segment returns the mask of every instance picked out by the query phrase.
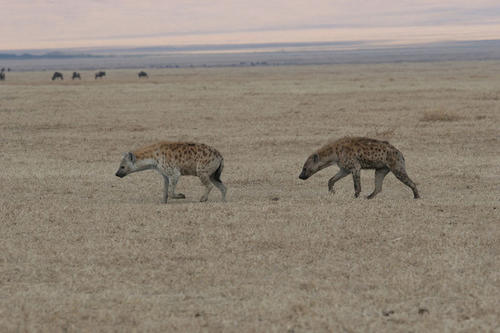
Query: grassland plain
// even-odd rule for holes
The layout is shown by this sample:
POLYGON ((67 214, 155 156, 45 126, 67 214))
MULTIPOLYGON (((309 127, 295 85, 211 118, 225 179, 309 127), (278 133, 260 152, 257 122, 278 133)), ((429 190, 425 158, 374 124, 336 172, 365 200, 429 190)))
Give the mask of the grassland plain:
MULTIPOLYGON (((51 82, 49 72, 12 72, 0 86, 0 331, 91 331, 232 331, 289 332, 326 331, 471 332, 500 330, 500 62, 442 62, 438 63, 148 70, 151 79, 138 81, 135 70, 112 70, 105 79, 94 81, 92 72, 82 72, 83 81, 51 82), (336 195, 327 194, 327 181, 336 171, 336 167, 325 169, 305 182, 297 179, 306 156, 326 142, 346 135, 360 135, 389 140, 405 154, 408 173, 417 184, 423 199, 414 200, 410 190, 391 175, 386 178, 383 191, 374 200, 354 199, 351 177, 338 182, 336 195), (120 179, 114 176, 123 152, 163 139, 200 141, 216 147, 226 157, 222 180, 228 185, 228 203, 221 203, 220 194, 213 190, 208 203, 198 203, 204 189, 197 178, 182 177, 176 189, 188 198, 161 205, 162 178, 152 170, 120 179)), ((362 195, 370 193, 374 186, 373 171, 362 171, 362 195)))

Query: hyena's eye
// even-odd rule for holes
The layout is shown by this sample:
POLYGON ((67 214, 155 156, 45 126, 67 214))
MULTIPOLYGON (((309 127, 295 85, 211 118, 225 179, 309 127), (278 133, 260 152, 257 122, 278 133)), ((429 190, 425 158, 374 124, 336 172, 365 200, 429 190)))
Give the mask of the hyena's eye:
POLYGON ((120 169, 124 169, 124 166, 121 166, 120 169))

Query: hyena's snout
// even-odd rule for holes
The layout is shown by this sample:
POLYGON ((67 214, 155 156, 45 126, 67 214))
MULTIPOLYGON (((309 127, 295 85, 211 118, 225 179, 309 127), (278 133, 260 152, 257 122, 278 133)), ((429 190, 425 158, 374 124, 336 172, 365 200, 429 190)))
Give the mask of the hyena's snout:
POLYGON ((122 178, 126 176, 127 174, 126 172, 120 169, 114 174, 118 177, 122 178))
POLYGON ((300 179, 305 180, 309 178, 311 176, 309 175, 308 174, 306 168, 304 168, 299 176, 300 179))

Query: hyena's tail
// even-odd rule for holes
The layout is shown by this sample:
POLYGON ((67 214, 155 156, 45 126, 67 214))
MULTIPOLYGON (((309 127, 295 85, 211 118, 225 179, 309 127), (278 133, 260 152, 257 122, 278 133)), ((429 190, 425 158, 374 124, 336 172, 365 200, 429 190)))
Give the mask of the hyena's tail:
POLYGON ((213 179, 219 182, 221 182, 221 181, 220 177, 223 170, 224 164, 224 163, 223 159, 222 159, 218 168, 211 176, 213 179))
POLYGON ((221 191, 222 199, 225 203, 226 199, 226 194, 227 190, 225 185, 222 182, 220 178, 224 165, 223 159, 221 158, 219 166, 215 172, 210 176, 210 179, 213 185, 214 185, 221 191))

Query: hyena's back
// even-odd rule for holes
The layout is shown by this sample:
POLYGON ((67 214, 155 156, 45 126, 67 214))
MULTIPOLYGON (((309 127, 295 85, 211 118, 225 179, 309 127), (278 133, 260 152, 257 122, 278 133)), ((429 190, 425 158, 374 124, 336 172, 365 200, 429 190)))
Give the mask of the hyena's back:
POLYGON ((339 158, 339 164, 345 165, 347 167, 354 167, 354 163, 359 162, 362 169, 377 169, 387 167, 390 169, 397 169, 405 167, 403 154, 396 148, 388 142, 364 137, 346 137, 348 138, 343 138, 333 143, 339 158))
POLYGON ((201 143, 179 142, 170 142, 165 141, 143 148, 142 151, 151 150, 153 155, 160 163, 163 168, 167 169, 174 168, 180 171, 181 175, 186 175, 199 176, 202 174, 212 174, 220 167, 223 162, 223 157, 215 148, 201 143))

